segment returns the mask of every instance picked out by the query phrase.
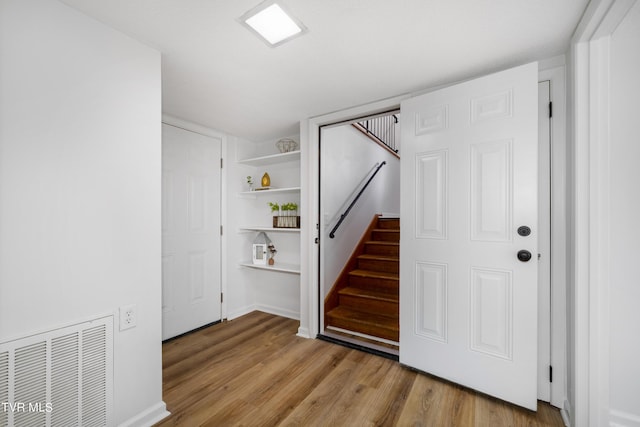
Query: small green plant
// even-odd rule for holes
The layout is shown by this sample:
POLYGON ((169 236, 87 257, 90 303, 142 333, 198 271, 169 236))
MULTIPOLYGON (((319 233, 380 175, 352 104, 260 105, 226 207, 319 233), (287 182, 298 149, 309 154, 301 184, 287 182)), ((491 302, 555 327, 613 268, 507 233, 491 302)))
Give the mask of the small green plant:
POLYGON ((278 203, 267 202, 270 207, 272 212, 276 212, 279 211, 280 207, 278 203))
POLYGON ((295 203, 291 202, 289 203, 283 204, 281 208, 282 208, 283 211, 295 211, 298 209, 298 205, 295 203))

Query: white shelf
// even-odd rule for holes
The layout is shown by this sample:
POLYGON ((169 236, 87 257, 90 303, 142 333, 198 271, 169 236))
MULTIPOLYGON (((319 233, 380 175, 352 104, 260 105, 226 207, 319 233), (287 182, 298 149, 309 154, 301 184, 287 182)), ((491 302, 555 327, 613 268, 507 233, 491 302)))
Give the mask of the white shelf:
POLYGON ((300 266, 293 264, 280 263, 276 261, 274 265, 259 265, 251 263, 241 263, 240 265, 244 267, 252 268, 256 269, 265 270, 295 274, 300 274, 300 266))
POLYGON ((300 232, 300 228, 276 228, 265 226, 242 226, 239 230, 246 231, 259 231, 280 232, 300 232))
MULTIPOLYGON (((243 191, 236 193, 238 198, 247 199, 257 199, 259 196, 266 195, 277 198, 271 200, 280 202, 282 197, 275 197, 281 194, 284 195, 290 194, 295 199, 299 197, 301 190, 299 178, 291 177, 281 182, 286 185, 298 185, 296 186, 281 188, 271 188, 263 190, 243 191)), ((301 159, 300 150, 291 152, 274 154, 246 159, 236 161, 238 164, 250 166, 258 168, 288 163, 293 164, 297 161, 298 165, 301 159)), ((292 245, 295 239, 295 245, 299 247, 300 228, 275 228, 270 225, 243 225, 238 228, 240 233, 260 232, 277 233, 283 238, 286 237, 281 233, 288 233, 293 240, 290 242, 285 239, 287 245, 292 245)), ((300 265, 283 262, 279 262, 279 258, 276 256, 274 265, 259 265, 240 260, 239 265, 243 268, 283 273, 300 275, 300 265)), ((255 200, 246 205, 255 208, 269 200, 261 197, 260 200, 255 200)))
POLYGON ((300 150, 286 153, 280 153, 276 154, 241 160, 238 161, 238 163, 243 164, 254 166, 266 166, 286 162, 300 160, 300 150))
POLYGON ((243 192, 238 193, 238 194, 243 195, 248 195, 255 196, 263 194, 283 193, 287 193, 300 192, 301 187, 290 187, 288 188, 274 188, 266 190, 245 191, 243 192))

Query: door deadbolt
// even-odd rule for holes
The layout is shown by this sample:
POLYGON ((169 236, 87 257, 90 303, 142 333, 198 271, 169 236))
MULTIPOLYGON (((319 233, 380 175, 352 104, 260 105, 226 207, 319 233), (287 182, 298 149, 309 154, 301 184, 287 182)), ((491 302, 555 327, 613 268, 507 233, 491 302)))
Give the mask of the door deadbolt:
POLYGON ((525 237, 530 235, 531 233, 531 228, 527 226, 521 226, 517 229, 517 233, 521 236, 525 237))
POLYGON ((522 262, 528 262, 532 257, 532 253, 526 250, 519 250, 517 254, 517 258, 522 262))

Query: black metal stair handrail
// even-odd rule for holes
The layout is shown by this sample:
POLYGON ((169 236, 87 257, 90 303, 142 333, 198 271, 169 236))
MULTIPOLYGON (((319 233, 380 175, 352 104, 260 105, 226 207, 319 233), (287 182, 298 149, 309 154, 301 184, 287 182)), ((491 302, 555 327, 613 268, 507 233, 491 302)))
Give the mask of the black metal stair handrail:
POLYGON ((329 235, 330 239, 335 237, 335 233, 349 213, 360 197, 364 192, 370 183, 378 172, 386 163, 386 161, 384 161, 378 165, 376 169, 356 196, 345 211, 340 217, 338 221, 334 227, 331 231, 329 235))

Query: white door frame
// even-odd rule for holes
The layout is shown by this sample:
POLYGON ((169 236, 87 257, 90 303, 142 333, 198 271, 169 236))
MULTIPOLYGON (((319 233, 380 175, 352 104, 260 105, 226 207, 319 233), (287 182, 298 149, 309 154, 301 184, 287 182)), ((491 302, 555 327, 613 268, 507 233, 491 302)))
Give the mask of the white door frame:
POLYGON ((571 120, 570 136, 573 159, 571 212, 574 220, 571 230, 569 288, 573 311, 568 313, 569 328, 572 333, 571 351, 573 355, 571 393, 564 407, 573 426, 592 426, 609 425, 609 325, 609 205, 607 201, 609 184, 609 65, 610 37, 636 0, 592 0, 572 38, 569 63, 571 72, 570 101, 571 120))
MULTIPOLYGON (((210 137, 221 139, 221 157, 223 160, 227 158, 227 135, 221 132, 181 119, 163 113, 162 118, 162 123, 174 126, 189 131, 210 137)), ((220 241, 220 274, 221 292, 227 294, 227 251, 222 249, 227 248, 227 240, 226 233, 222 233, 220 241)), ((220 223, 223 228, 227 224, 226 201, 228 196, 227 187, 227 177, 226 168, 222 167, 220 181, 221 188, 220 197, 220 223)), ((221 303, 221 319, 227 319, 227 303, 224 299, 221 303)))
POLYGON ((539 81, 549 80, 551 84, 551 101, 553 105, 553 116, 551 120, 551 232, 551 344, 551 364, 553 368, 553 381, 551 385, 551 404, 557 407, 562 408, 566 400, 567 390, 567 335, 566 316, 567 298, 566 294, 567 284, 567 236, 565 231, 568 227, 567 202, 567 149, 566 126, 566 84, 564 56, 540 62, 539 81))
POLYGON ((319 149, 320 133, 321 126, 384 112, 399 107, 402 100, 407 98, 411 95, 404 95, 304 120, 300 122, 301 159, 301 197, 300 210, 302 217, 307 219, 301 222, 301 279, 300 302, 300 324, 297 336, 308 338, 314 338, 320 333, 319 308, 319 263, 320 256, 319 245, 315 242, 320 239, 318 211, 320 207, 319 179, 320 175, 319 163, 320 155, 319 149))
MULTIPOLYGON (((566 163, 566 125, 565 70, 564 55, 539 62, 539 81, 551 80, 551 97, 554 107, 552 125, 552 160, 551 169, 553 186, 552 201, 552 230, 558 231, 552 235, 552 316, 551 357, 553 368, 553 382, 551 388, 551 404, 560 408, 565 404, 567 395, 566 368, 566 288, 567 279, 566 235, 561 232, 567 228, 566 189, 567 178, 566 163)), ((419 93, 407 94, 301 121, 300 126, 301 150, 301 212, 304 218, 309 218, 301 224, 301 266, 300 321, 298 335, 307 338, 315 338, 319 332, 319 302, 318 287, 319 270, 318 266, 319 248, 314 239, 320 238, 317 228, 319 207, 319 138, 321 126, 387 111, 399 107, 401 101, 419 93)), ((437 87, 422 91, 422 93, 441 88, 437 87)))

